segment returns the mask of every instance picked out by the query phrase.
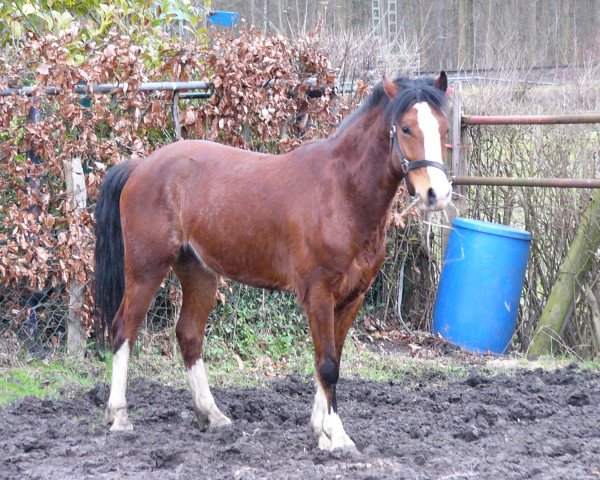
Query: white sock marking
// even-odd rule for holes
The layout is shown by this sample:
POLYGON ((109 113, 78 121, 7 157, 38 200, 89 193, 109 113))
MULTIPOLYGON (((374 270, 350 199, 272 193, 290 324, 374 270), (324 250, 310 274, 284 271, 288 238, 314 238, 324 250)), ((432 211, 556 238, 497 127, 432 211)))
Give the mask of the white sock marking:
POLYGON ((198 418, 203 427, 208 421, 208 426, 213 427, 218 426, 222 426, 231 424, 231 420, 224 415, 218 408, 211 393, 207 378, 203 360, 199 359, 188 371, 188 375, 192 396, 194 406, 197 414, 203 418, 198 418))
POLYGON ((111 389, 108 403, 108 407, 114 409, 126 407, 127 372, 129 356, 130 354, 128 340, 125 340, 124 342, 117 352, 113 355, 111 389))
POLYGON ((342 449, 356 451, 355 445, 345 431, 339 415, 332 410, 334 409, 329 410, 326 397, 323 389, 319 381, 317 381, 315 398, 311 420, 311 426, 317 438, 319 448, 322 450, 334 451, 332 450, 342 449))
POLYGON ((106 418, 108 422, 112 422, 111 431, 117 431, 132 430, 133 428, 127 414, 126 394, 127 380, 127 372, 129 356, 129 345, 127 339, 115 354, 113 358, 111 389, 106 412, 106 418))

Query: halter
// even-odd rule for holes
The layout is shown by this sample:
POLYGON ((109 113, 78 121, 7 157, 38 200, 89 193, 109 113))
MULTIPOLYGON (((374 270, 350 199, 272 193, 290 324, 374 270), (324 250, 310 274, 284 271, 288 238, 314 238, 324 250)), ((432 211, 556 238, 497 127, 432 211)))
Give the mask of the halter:
POLYGON ((390 153, 393 155, 394 148, 401 164, 402 171, 404 175, 405 182, 407 182, 407 175, 409 171, 419 168, 426 167, 433 167, 442 170, 447 177, 447 170, 443 164, 435 161, 426 160, 408 161, 404 156, 401 151, 398 139, 396 133, 397 132, 395 124, 392 124, 390 132, 390 153))

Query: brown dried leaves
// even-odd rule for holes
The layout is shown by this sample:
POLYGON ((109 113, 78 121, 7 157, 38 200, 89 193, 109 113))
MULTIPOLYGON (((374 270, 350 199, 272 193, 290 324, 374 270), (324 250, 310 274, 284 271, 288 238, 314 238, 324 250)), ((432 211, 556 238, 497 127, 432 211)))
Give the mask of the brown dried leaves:
MULTIPOLYGON (((129 37, 112 32, 85 51, 85 62, 70 63, 67 45, 79 34, 75 28, 56 35, 39 39, 30 35, 27 47, 17 51, 0 53, 0 88, 31 83, 37 84, 35 95, 0 97, 0 187, 4 193, 0 200, 0 273, 3 283, 18 282, 39 290, 48 284, 76 282, 87 284, 93 273, 93 208, 76 211, 65 192, 64 163, 76 156, 83 160, 88 199, 94 203, 98 185, 107 166, 134 156, 145 157, 155 146, 172 141, 171 92, 143 93, 138 88, 143 81, 165 79, 174 80, 205 79, 213 83, 213 95, 201 104, 180 102, 180 119, 183 137, 205 138, 236 146, 248 146, 265 151, 280 152, 300 144, 299 132, 305 139, 328 135, 350 107, 338 101, 333 87, 334 73, 314 38, 293 41, 280 36, 265 37, 254 31, 242 32, 238 38, 217 37, 203 50, 198 50, 198 43, 166 39, 161 48, 163 62, 158 69, 146 71, 141 48, 132 44, 129 37), (73 91, 76 85, 123 83, 125 88, 111 94, 89 92, 89 107, 83 104, 81 96, 73 91), (34 123, 30 115, 34 107, 43 114, 34 123), (59 89, 57 96, 45 93, 46 87, 59 89)), ((91 296, 88 290, 84 322, 91 326, 91 296)))

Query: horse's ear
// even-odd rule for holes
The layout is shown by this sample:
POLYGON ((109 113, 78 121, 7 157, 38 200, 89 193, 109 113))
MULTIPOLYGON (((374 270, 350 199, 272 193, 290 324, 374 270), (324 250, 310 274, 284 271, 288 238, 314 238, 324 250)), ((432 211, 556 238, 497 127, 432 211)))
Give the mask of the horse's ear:
POLYGON ((445 72, 446 71, 441 71, 438 77, 434 82, 434 86, 445 93, 447 91, 448 83, 447 76, 445 72))
POLYGON ((398 94, 399 88, 397 84, 392 80, 391 80, 386 76, 384 76, 383 81, 384 90, 387 96, 391 99, 392 99, 398 94))

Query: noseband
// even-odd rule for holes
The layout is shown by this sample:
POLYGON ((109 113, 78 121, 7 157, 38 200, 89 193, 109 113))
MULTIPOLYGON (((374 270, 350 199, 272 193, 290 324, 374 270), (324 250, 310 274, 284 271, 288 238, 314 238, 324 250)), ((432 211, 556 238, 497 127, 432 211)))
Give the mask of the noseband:
POLYGON ((407 182, 407 174, 412 170, 424 167, 433 167, 442 170, 447 177, 447 170, 443 164, 435 161, 425 160, 408 161, 402 153, 396 133, 396 126, 392 124, 390 132, 390 152, 393 156, 393 150, 395 150, 401 164, 402 171, 404 175, 405 182, 407 182))

